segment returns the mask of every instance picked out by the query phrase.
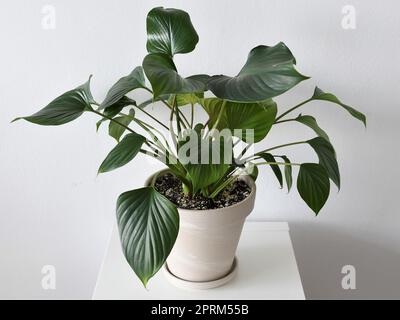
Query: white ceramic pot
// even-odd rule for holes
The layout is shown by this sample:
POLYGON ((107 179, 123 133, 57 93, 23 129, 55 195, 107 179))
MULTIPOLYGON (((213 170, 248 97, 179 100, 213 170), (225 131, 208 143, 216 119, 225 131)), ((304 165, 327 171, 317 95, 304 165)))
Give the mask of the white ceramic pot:
MULTIPOLYGON (((167 260, 167 268, 175 277, 187 282, 191 282, 216 283, 212 286, 220 285, 218 280, 227 276, 232 270, 232 266, 235 258, 235 254, 245 219, 250 214, 253 209, 255 200, 256 188, 254 181, 248 175, 241 178, 251 187, 251 191, 248 197, 241 202, 225 208, 206 210, 194 210, 178 209, 180 217, 180 227, 177 239, 173 248, 167 260)), ((162 174, 162 171, 156 174, 162 174)))

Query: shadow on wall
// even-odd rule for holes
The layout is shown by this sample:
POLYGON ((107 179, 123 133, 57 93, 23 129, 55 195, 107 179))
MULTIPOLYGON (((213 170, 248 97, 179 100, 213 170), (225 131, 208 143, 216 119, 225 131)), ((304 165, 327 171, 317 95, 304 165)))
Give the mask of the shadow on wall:
POLYGON ((320 224, 317 228, 310 224, 292 222, 291 227, 291 235, 302 280, 305 293, 307 299, 390 299, 399 298, 400 278, 398 274, 400 267, 400 253, 389 248, 378 245, 345 233, 335 228, 320 224), (341 282, 344 276, 341 272, 343 265, 353 265, 356 270, 356 289, 343 290, 341 282))

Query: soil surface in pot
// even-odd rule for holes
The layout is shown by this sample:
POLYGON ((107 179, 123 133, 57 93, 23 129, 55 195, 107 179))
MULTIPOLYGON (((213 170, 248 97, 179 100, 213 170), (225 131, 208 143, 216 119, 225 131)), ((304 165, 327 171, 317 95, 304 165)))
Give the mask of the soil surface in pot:
POLYGON ((228 207, 244 200, 251 192, 251 188, 242 180, 237 180, 228 186, 213 199, 209 199, 199 195, 191 197, 184 195, 182 187, 182 182, 175 176, 169 173, 163 175, 158 177, 154 185, 155 189, 166 197, 178 207, 184 209, 202 210, 228 207))

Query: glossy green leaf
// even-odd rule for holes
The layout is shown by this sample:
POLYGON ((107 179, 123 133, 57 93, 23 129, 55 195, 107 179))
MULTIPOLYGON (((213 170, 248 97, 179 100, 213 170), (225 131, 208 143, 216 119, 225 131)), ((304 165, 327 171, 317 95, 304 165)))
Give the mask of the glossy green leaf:
POLYGON ((208 83, 210 89, 217 97, 228 100, 235 101, 244 101, 251 102, 262 101, 279 95, 285 92, 304 80, 309 78, 302 75, 294 68, 295 63, 295 58, 285 44, 281 42, 272 47, 264 46, 258 46, 252 49, 244 66, 236 77, 232 77, 221 75, 213 76, 208 83))
POLYGON ((185 11, 169 8, 158 7, 153 9, 148 13, 147 20, 147 49, 149 53, 162 53, 171 57, 178 53, 187 53, 193 51, 199 40, 199 38, 191 22, 190 17, 185 11))
POLYGON ((147 77, 151 83, 155 99, 162 95, 169 94, 200 93, 207 90, 207 82, 210 76, 204 75, 195 75, 185 78, 181 77, 177 72, 174 62, 168 55, 160 53, 153 53, 146 56, 143 61, 143 68, 147 77))
MULTIPOLYGON (((130 105, 136 105, 135 101, 125 96, 122 97, 122 98, 115 103, 110 106, 106 107, 103 111, 103 115, 104 114, 109 117, 112 118, 119 114, 123 109, 124 108, 130 105)), ((107 118, 103 118, 96 123, 96 125, 97 131, 102 123, 109 120, 107 118)))
MULTIPOLYGON (((292 174, 292 166, 290 165, 285 165, 284 168, 284 172, 286 184, 289 192, 291 189, 293 181, 292 174)), ((281 155, 283 156, 276 156, 274 157, 279 157, 283 159, 286 164, 291 164, 291 163, 287 156, 281 155)))
POLYGON ((297 180, 297 188, 299 193, 302 198, 311 209, 318 215, 319 212, 326 202, 329 196, 330 188, 330 184, 328 175, 325 169, 321 165, 313 163, 305 163, 300 166, 300 168, 297 180))
MULTIPOLYGON (((231 130, 233 135, 235 135, 235 129, 240 129, 243 133, 236 136, 247 142, 253 138, 255 143, 264 139, 274 123, 277 112, 277 107, 275 102, 271 99, 258 103, 244 103, 225 101, 223 113, 217 125, 217 130, 222 130, 226 128, 231 130), (246 129, 254 130, 250 137, 247 137, 246 129)), ((209 126, 211 128, 213 127, 219 115, 224 100, 217 98, 208 98, 201 101, 202 106, 210 117, 209 126)))
POLYGON ((126 128, 124 126, 130 126, 128 125, 133 121, 134 117, 131 113, 130 115, 126 115, 113 118, 117 121, 117 122, 114 121, 110 121, 109 126, 109 135, 114 138, 118 143, 126 128), (123 126, 117 123, 118 122, 122 124, 123 126))
POLYGON ((142 136, 138 134, 134 133, 129 133, 113 148, 102 163, 98 171, 100 173, 111 171, 124 165, 131 161, 137 154, 140 150, 142 145, 146 139, 142 136))
MULTIPOLYGON (((279 167, 279 165, 274 164, 270 164, 270 166, 274 173, 279 183, 281 188, 283 188, 283 180, 282 173, 279 167)), ((277 162, 274 156, 269 153, 263 153, 259 155, 259 156, 267 162, 277 162)))
POLYGON ((321 90, 320 88, 316 87, 314 91, 314 93, 311 99, 312 100, 319 100, 326 101, 338 104, 339 105, 349 112, 352 116, 361 121, 366 127, 366 116, 362 113, 351 107, 341 102, 336 96, 331 93, 327 93, 321 90))
POLYGON ((337 160, 335 151, 333 147, 330 142, 325 139, 321 137, 317 137, 306 142, 314 149, 318 156, 319 160, 319 164, 326 170, 329 177, 337 186, 340 190, 340 174, 337 160))
POLYGON ((132 90, 145 87, 145 80, 142 67, 138 66, 127 76, 123 77, 116 82, 110 89, 101 105, 100 104, 99 110, 105 109, 115 104, 128 93, 132 90))
POLYGON ((321 128, 319 126, 317 123, 316 119, 314 117, 307 115, 299 115, 295 120, 307 126, 313 130, 319 136, 329 141, 329 138, 325 131, 321 128))
POLYGON ((117 201, 117 221, 123 253, 128 263, 146 287, 148 281, 162 266, 166 260, 175 242, 179 228, 179 216, 175 205, 151 187, 147 187, 126 192, 120 195, 117 201))
POLYGON ((42 109, 30 116, 16 118, 12 122, 22 119, 40 125, 61 125, 72 121, 79 117, 83 112, 92 110, 91 103, 94 100, 90 92, 90 77, 89 80, 84 84, 59 96, 42 109))

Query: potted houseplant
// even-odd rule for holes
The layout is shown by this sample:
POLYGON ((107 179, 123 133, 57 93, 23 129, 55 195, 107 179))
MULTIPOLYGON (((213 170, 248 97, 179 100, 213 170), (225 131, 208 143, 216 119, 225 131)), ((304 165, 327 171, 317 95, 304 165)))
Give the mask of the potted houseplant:
POLYGON ((84 84, 59 96, 38 112, 30 116, 17 118, 41 125, 61 125, 74 120, 86 112, 96 113, 100 118, 97 127, 108 121, 110 135, 118 142, 100 165, 98 172, 103 173, 119 168, 132 160, 139 152, 165 163, 167 169, 152 175, 143 188, 125 192, 117 199, 117 219, 123 251, 127 261, 145 286, 150 278, 166 263, 170 274, 187 282, 221 284, 217 281, 231 273, 237 245, 245 218, 252 210, 255 199, 255 183, 259 166, 270 166, 280 185, 290 190, 293 183, 293 167, 298 168, 297 189, 302 199, 317 214, 326 202, 330 189, 330 179, 340 188, 340 175, 334 149, 327 135, 312 116, 295 113, 302 106, 311 101, 319 100, 336 104, 366 125, 366 118, 362 113, 343 103, 334 95, 316 87, 311 97, 280 114, 273 98, 284 93, 307 78, 295 69, 295 58, 283 42, 270 46, 257 46, 251 50, 245 64, 236 76, 214 75, 195 75, 184 78, 178 72, 173 60, 174 55, 192 52, 199 39, 188 14, 181 10, 158 8, 151 9, 147 17, 147 54, 142 64, 113 85, 102 102, 97 104, 90 91, 90 79, 84 84), (315 132, 316 138, 271 147, 248 155, 250 147, 265 139, 269 131, 289 121, 305 125, 315 132), (284 148, 296 144, 309 144, 319 157, 318 163, 294 163, 281 152, 284 148), (169 109, 169 119, 161 120, 146 107, 153 103, 169 109), (126 95, 137 89, 147 90, 151 95, 148 100, 139 103, 126 95), (207 113, 208 119, 204 124, 196 122, 197 111, 207 113))

